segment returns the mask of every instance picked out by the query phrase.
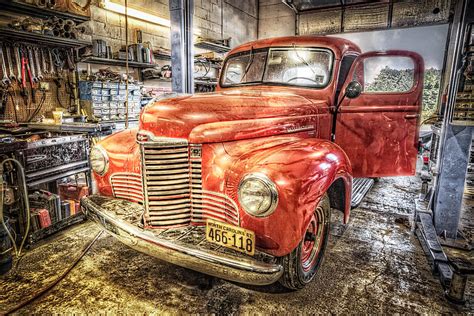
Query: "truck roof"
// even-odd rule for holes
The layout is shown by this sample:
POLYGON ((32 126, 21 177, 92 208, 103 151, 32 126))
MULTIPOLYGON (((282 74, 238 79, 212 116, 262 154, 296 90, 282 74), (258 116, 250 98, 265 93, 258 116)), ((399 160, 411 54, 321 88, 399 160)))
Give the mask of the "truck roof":
POLYGON ((230 55, 238 52, 250 50, 251 48, 255 49, 269 47, 286 47, 290 46, 305 47, 319 47, 331 49, 334 53, 337 60, 347 52, 361 53, 360 48, 354 43, 345 39, 336 37, 318 36, 288 36, 286 37, 278 37, 258 40, 246 43, 236 47, 230 51, 228 55, 230 55))

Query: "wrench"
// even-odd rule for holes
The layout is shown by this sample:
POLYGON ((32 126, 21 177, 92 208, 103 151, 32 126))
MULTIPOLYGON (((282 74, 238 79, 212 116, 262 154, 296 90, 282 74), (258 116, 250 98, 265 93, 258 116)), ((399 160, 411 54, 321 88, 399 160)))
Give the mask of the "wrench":
POLYGON ((28 61, 27 65, 32 74, 32 79, 34 83, 37 83, 39 81, 36 75, 36 71, 35 71, 33 55, 33 50, 31 46, 29 46, 27 47, 28 57, 28 61))
POLYGON ((2 85, 7 86, 9 86, 11 83, 10 79, 8 78, 7 71, 5 63, 5 58, 3 52, 3 45, 1 45, 0 48, 0 58, 2 62, 2 71, 3 77, 1 81, 2 85))
POLYGON ((43 74, 44 73, 46 74, 49 73, 49 70, 48 70, 45 56, 44 51, 41 47, 40 50, 40 52, 42 63, 43 74))
POLYGON ((20 84, 22 82, 21 71, 21 63, 20 48, 18 44, 16 42, 13 47, 15 60, 17 67, 17 80, 20 84))
POLYGON ((14 73, 12 60, 10 47, 9 46, 5 46, 6 55, 7 59, 9 74, 9 79, 12 81, 16 81, 16 77, 14 73))
POLYGON ((49 72, 50 74, 54 74, 55 70, 54 69, 53 57, 52 56, 51 49, 48 49, 49 61, 50 68, 49 72))
POLYGON ((55 63, 57 73, 62 73, 65 62, 64 60, 61 60, 61 56, 60 52, 58 48, 54 48, 52 51, 52 53, 54 60, 54 65, 55 63))
POLYGON ((36 63, 36 67, 37 77, 39 81, 43 80, 43 77, 41 69, 41 64, 39 56, 39 48, 35 46, 33 49, 34 53, 34 55, 36 63))

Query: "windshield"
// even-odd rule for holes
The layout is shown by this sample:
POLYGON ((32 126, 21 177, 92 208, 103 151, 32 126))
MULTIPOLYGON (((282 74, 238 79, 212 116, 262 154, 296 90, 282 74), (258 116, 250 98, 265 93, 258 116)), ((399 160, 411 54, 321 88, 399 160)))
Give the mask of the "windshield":
POLYGON ((331 75, 333 56, 330 50, 324 49, 302 48, 290 47, 288 48, 268 48, 257 50, 251 50, 233 55, 228 58, 224 67, 221 79, 221 85, 224 87, 255 83, 279 84, 301 86, 315 88, 324 88, 329 82, 331 75))

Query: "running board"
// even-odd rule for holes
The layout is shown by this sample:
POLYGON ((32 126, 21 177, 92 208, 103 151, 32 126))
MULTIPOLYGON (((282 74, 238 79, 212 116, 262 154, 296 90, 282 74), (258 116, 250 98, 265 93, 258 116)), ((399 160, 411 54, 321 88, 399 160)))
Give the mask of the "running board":
POLYGON ((354 178, 353 181, 352 190, 352 194, 351 207, 353 208, 357 207, 361 203, 363 199, 370 190, 375 182, 374 179, 368 178, 354 178))

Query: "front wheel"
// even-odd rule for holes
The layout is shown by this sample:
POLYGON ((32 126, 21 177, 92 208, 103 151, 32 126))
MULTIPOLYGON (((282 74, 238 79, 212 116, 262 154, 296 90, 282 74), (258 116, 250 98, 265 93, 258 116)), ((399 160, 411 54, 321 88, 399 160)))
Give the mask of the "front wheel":
POLYGON ((289 254, 281 258, 284 271, 282 278, 280 279, 280 283, 287 288, 295 290, 303 288, 307 284, 313 279, 322 260, 327 243, 329 234, 330 216, 331 211, 329 197, 325 194, 320 201, 310 220, 303 238, 296 248, 289 254))

